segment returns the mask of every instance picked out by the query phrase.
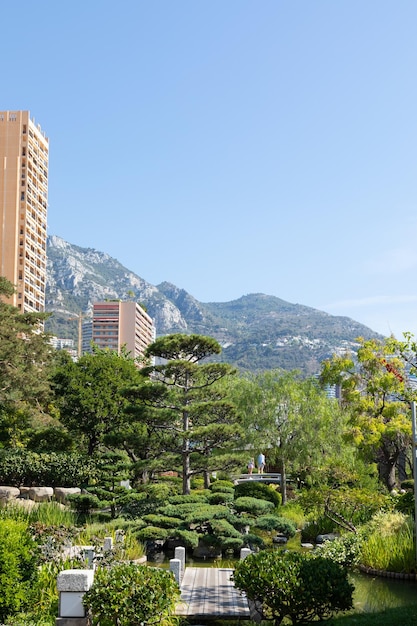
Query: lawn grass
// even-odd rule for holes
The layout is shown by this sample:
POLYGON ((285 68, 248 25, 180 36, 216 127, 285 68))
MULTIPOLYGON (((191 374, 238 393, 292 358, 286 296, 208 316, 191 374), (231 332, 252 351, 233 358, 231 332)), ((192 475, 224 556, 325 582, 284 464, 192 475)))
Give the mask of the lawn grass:
MULTIPOLYGON (((387 609, 381 612, 369 613, 354 613, 333 618, 324 622, 308 622, 308 624, 326 624, 326 626, 416 626, 417 622, 417 606, 413 606, 387 609)), ((256 626, 255 622, 250 621, 218 620, 210 621, 210 626, 256 626)), ((272 626, 273 622, 267 621, 262 621, 261 626, 272 626)), ((290 622, 284 620, 282 626, 288 626, 290 622)), ((198 624, 204 623, 199 620, 198 624)), ((194 622, 190 621, 190 626, 194 622)))

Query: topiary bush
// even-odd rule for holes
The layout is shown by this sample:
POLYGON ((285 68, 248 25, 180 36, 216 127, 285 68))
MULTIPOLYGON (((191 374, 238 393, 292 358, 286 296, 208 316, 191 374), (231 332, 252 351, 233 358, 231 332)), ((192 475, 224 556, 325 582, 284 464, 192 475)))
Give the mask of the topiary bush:
POLYGON ((149 514, 142 517, 143 521, 151 525, 169 529, 176 528, 181 525, 182 521, 179 517, 170 517, 158 514, 149 514))
POLYGON ((97 496, 92 494, 71 494, 68 498, 71 507, 77 514, 82 521, 90 515, 93 509, 100 508, 101 502, 97 496))
POLYGON ((275 624, 280 624, 286 618, 290 619, 292 624, 309 621, 327 619, 336 612, 350 610, 353 605, 352 598, 353 588, 348 579, 347 571, 338 564, 322 557, 313 558, 309 555, 296 552, 270 552, 262 551, 251 555, 237 564, 233 577, 235 586, 246 593, 249 600, 254 603, 264 619, 273 620, 275 624))
POLYGON ((153 541, 166 540, 169 535, 168 529, 156 527, 157 526, 147 526, 142 528, 135 532, 135 536, 141 541, 145 542, 146 541, 153 541))
POLYGON ((254 481, 248 481, 240 483, 235 486, 235 499, 242 497, 251 497, 266 500, 272 502, 276 508, 281 505, 282 499, 281 494, 275 489, 269 485, 254 481))
POLYGON ((246 512, 254 516, 263 515, 271 511, 275 508, 273 503, 269 501, 255 498, 256 497, 239 497, 234 502, 234 506, 237 512, 246 512))
POLYGON ((210 491, 213 493, 217 492, 221 492, 234 493, 234 485, 231 481, 223 480, 216 480, 216 481, 212 483, 210 487, 210 491))
POLYGON ((234 495, 233 492, 231 493, 223 491, 219 491, 219 492, 212 493, 208 498, 209 503, 212 504, 228 504, 232 503, 234 499, 234 495))
POLYGON ((109 568, 101 568, 96 571, 93 585, 89 591, 84 595, 83 602, 92 615, 92 624, 102 626, 146 626, 156 624, 161 624, 173 614, 175 603, 179 597, 179 590, 172 573, 167 570, 129 564, 116 564, 109 568))
POLYGON ((296 533, 296 527, 294 523, 290 520, 283 517, 279 517, 272 515, 265 515, 260 517, 256 521, 256 527, 262 530, 272 531, 276 531, 288 538, 293 537, 296 533))

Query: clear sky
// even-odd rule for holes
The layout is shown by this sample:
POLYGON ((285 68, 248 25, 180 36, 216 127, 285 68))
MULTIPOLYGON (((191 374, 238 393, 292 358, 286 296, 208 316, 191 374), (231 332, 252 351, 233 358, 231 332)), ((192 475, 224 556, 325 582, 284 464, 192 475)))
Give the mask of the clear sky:
POLYGON ((339 315, 346 315, 386 335, 417 331, 417 0, 94 0, 22 0, 3 9, 0 45, 0 110, 29 109, 50 139, 49 231, 71 243, 104 251, 153 285, 168 280, 202 301, 228 301, 250 293, 264 293, 339 315))

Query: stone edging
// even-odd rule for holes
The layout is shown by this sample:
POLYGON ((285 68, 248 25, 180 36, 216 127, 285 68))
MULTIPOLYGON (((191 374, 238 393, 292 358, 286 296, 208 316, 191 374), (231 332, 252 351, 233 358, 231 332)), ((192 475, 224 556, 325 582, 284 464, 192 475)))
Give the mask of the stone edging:
POLYGON ((364 566, 365 565, 359 565, 359 570, 364 573, 371 575, 380 577, 391 578, 401 580, 413 581, 417 581, 417 573, 406 573, 392 572, 383 570, 379 570, 364 566))

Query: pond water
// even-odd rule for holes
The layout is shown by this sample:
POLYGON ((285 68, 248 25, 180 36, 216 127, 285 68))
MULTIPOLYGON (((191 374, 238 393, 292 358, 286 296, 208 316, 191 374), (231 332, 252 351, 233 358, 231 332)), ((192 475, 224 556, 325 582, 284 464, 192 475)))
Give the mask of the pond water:
MULTIPOLYGON (((350 575, 351 580, 355 587, 354 596, 354 611, 360 613, 369 613, 381 611, 386 609, 395 608, 406 606, 416 606, 416 616, 417 614, 417 582, 406 581, 372 576, 358 572, 352 572, 350 575)), ((219 559, 215 560, 211 559, 203 560, 187 559, 186 565, 197 567, 233 567, 238 559, 219 559)), ((169 568, 169 560, 173 555, 166 556, 163 552, 159 552, 152 555, 148 556, 148 562, 159 567, 169 568)))
POLYGON ((395 608, 414 605, 417 607, 417 582, 405 581, 379 577, 375 577, 357 572, 351 574, 351 578, 355 587, 354 596, 354 607, 356 612, 363 612, 368 613, 380 611, 391 608, 395 608))

